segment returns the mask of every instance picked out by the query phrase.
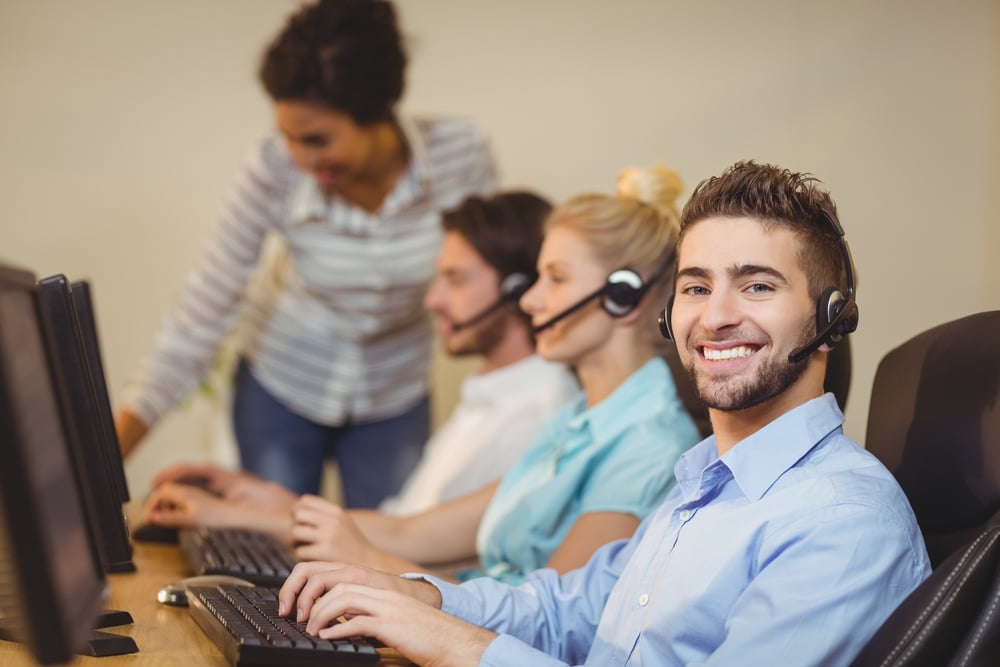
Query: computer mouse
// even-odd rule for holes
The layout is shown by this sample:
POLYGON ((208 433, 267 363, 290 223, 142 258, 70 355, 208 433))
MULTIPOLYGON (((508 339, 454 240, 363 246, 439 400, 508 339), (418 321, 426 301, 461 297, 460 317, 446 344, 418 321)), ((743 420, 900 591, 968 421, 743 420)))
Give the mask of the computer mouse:
POLYGON ((220 585, 255 586, 252 582, 237 577, 225 575, 202 575, 190 577, 167 584, 157 592, 157 601, 164 605, 183 607, 188 607, 187 594, 187 588, 191 586, 216 586, 220 585))

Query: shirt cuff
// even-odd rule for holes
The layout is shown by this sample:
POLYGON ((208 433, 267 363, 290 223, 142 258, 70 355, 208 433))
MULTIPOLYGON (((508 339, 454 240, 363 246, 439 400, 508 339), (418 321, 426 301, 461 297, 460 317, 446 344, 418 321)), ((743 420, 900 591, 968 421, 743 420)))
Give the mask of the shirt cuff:
POLYGON ((401 577, 413 580, 422 580, 436 587, 441 595, 442 601, 441 610, 451 615, 480 626, 484 623, 481 600, 471 593, 459 586, 425 573, 404 573, 401 577))
POLYGON ((488 645, 480 660, 479 667, 522 667, 527 664, 536 667, 566 667, 567 663, 563 662, 548 655, 509 635, 501 634, 488 645))

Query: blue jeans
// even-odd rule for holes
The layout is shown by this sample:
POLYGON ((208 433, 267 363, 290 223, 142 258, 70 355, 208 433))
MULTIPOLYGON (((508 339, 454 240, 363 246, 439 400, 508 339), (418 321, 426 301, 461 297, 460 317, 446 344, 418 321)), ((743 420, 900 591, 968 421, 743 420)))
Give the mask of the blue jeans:
POLYGON ((236 374, 233 411, 234 428, 242 466, 247 471, 276 482, 299 494, 319 492, 324 459, 335 458, 339 467, 345 508, 374 508, 385 498, 397 492, 419 460, 429 435, 430 419, 429 401, 426 397, 414 407, 399 416, 366 423, 350 423, 335 427, 319 424, 294 413, 268 393, 253 376, 245 361, 241 361, 236 374))

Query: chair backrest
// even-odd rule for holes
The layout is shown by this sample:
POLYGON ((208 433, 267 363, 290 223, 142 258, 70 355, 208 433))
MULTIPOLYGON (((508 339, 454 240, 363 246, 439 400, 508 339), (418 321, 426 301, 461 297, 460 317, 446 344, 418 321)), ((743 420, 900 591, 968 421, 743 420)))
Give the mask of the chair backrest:
POLYGON ((965 317, 927 330, 887 353, 878 366, 872 391, 865 446, 892 471, 912 504, 934 567, 988 526, 1000 520, 1000 333, 1000 310, 965 317))
MULTIPOLYGON (((708 436, 712 431, 707 409, 698 396, 693 383, 679 358, 674 344, 670 343, 661 349, 661 355, 670 367, 678 394, 684 406, 692 417, 703 437, 708 436)), ((828 355, 824 389, 829 392, 833 392, 841 409, 845 411, 850 386, 852 371, 852 357, 849 337, 845 337, 828 355)))
POLYGON ((905 599, 883 624, 852 663, 851 667, 968 667, 1000 664, 1000 576, 1000 526, 983 530, 970 544, 954 553, 905 599))

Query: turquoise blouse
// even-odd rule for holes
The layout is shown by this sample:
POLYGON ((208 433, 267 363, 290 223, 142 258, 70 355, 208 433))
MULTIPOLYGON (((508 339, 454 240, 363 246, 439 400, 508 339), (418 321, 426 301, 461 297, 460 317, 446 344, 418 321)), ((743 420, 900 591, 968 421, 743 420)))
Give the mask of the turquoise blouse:
POLYGON ((480 523, 476 543, 483 569, 460 572, 463 581, 483 575, 513 584, 520 583, 527 574, 544 566, 578 518, 591 512, 618 512, 632 514, 640 520, 656 508, 675 483, 674 466, 680 455, 700 440, 700 435, 678 397, 670 370, 659 356, 646 363, 599 404, 588 410, 582 393, 550 419, 536 435, 532 443, 503 478, 480 523))

